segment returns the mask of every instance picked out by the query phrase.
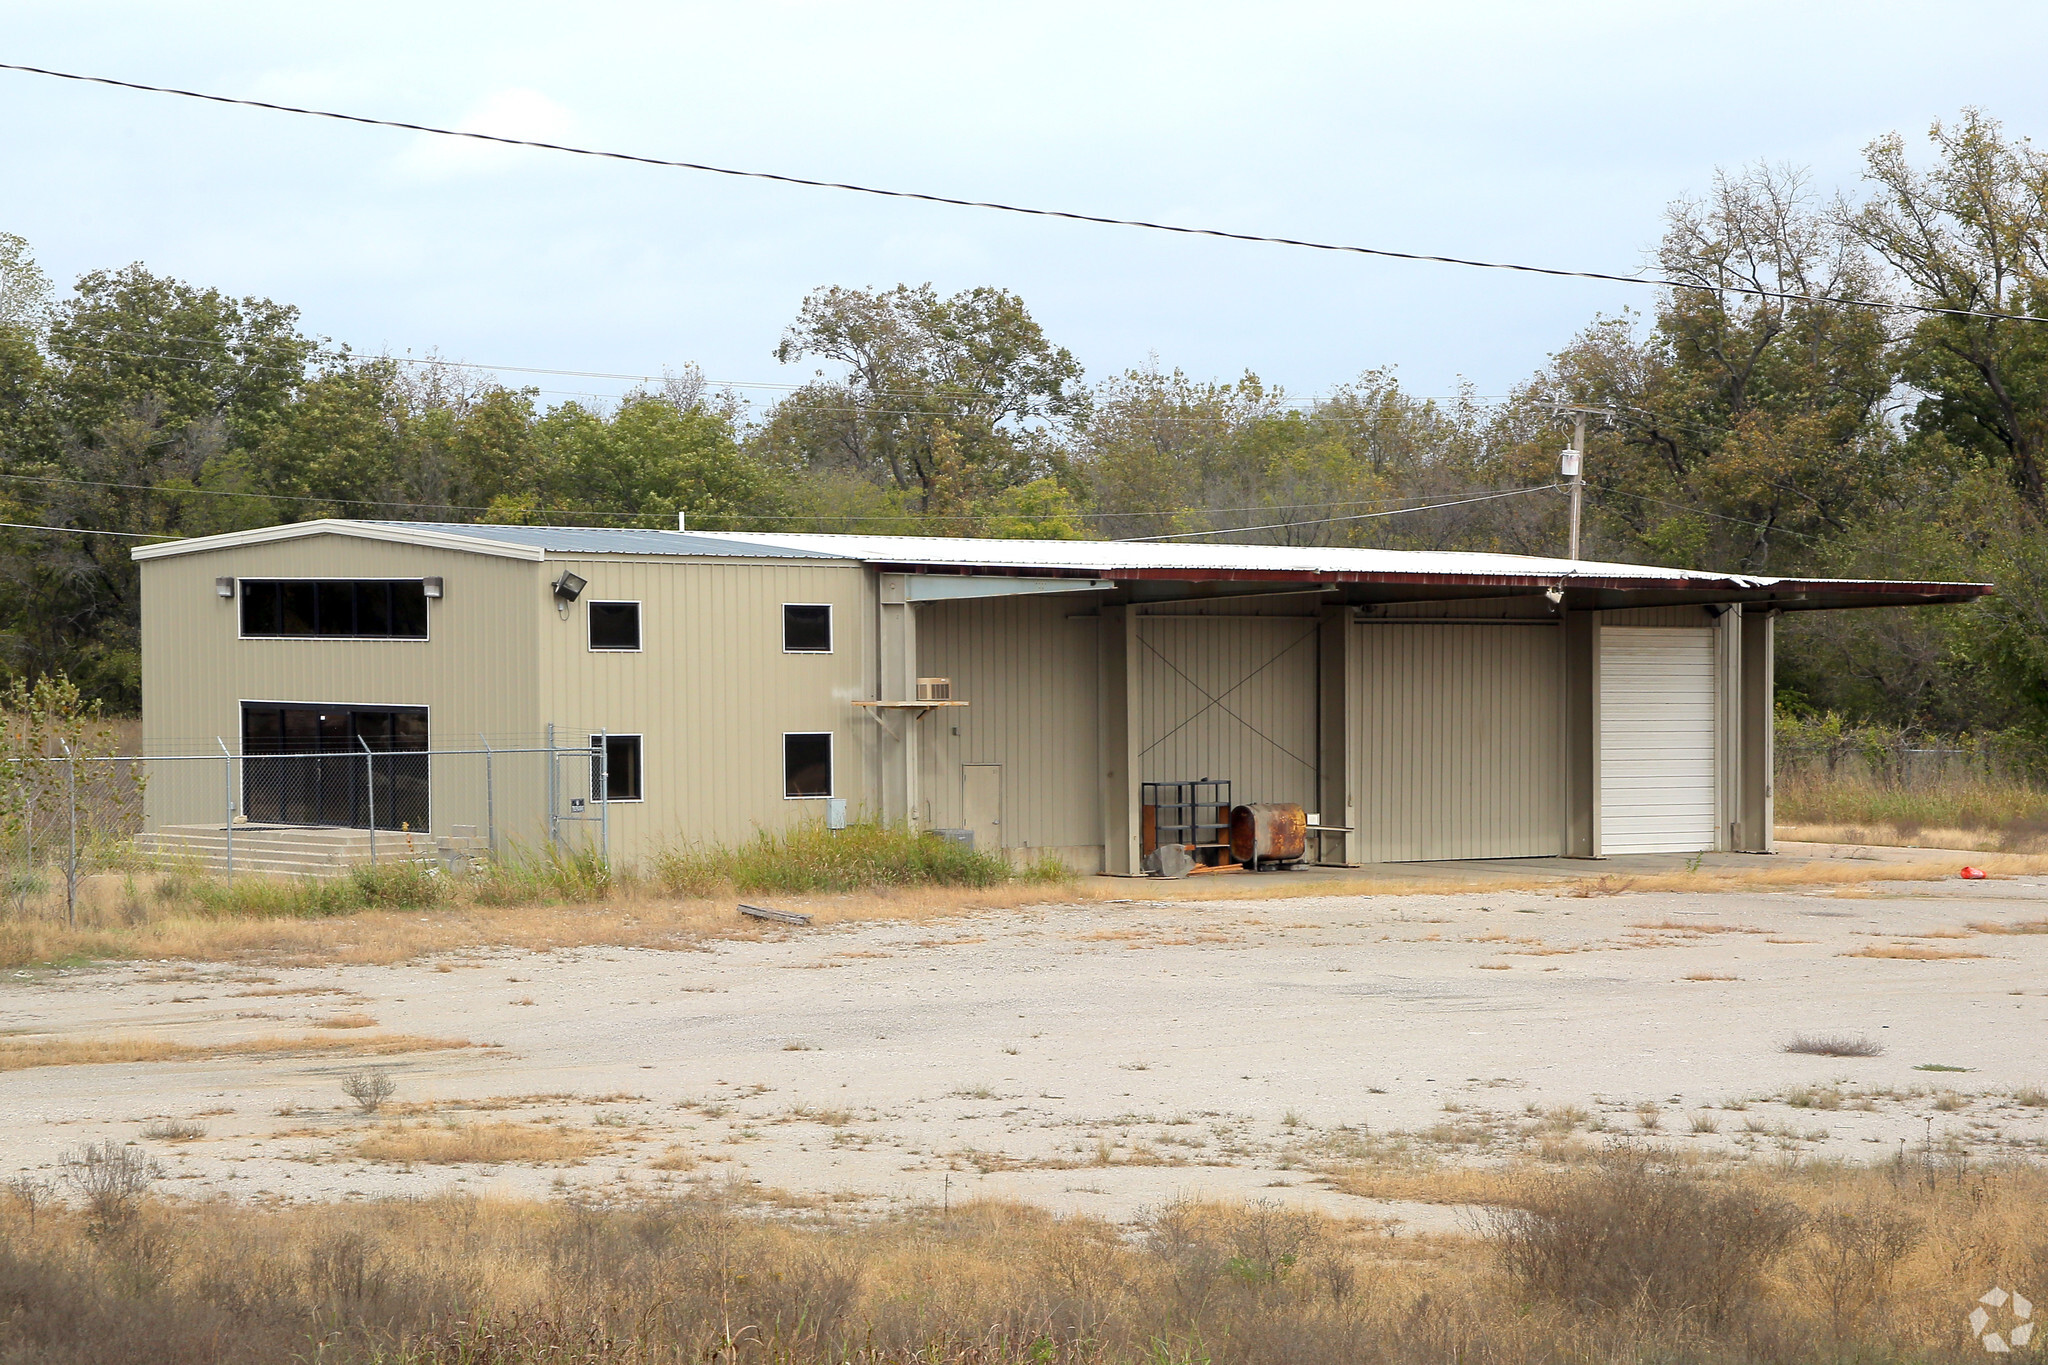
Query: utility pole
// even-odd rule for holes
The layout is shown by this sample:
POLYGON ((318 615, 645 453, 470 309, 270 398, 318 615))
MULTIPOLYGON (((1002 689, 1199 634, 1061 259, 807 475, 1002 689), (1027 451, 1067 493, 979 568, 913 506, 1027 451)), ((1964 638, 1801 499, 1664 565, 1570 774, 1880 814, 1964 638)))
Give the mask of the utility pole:
POLYGON ((1575 410, 1574 415, 1574 429, 1571 447, 1562 454, 1561 471, 1568 482, 1570 497, 1569 546, 1568 558, 1575 563, 1580 557, 1580 539, 1583 482, 1582 475, 1585 444, 1585 410, 1575 410))
POLYGON ((1566 483, 1570 496, 1570 520, 1568 558, 1576 563, 1580 557, 1580 535, 1583 492, 1583 465, 1586 437, 1586 417, 1592 415, 1613 419, 1614 413, 1607 409, 1556 402, 1550 405, 1554 413, 1572 412, 1574 421, 1572 445, 1562 452, 1560 472, 1566 483))

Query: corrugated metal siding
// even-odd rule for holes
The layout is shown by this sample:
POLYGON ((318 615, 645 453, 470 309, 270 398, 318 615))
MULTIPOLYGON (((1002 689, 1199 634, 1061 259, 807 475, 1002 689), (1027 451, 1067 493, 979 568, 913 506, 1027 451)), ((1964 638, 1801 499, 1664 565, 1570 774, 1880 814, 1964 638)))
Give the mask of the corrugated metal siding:
POLYGON ((1002 765, 1003 846, 1011 848, 1056 849, 1079 851, 1101 847, 1097 670, 1098 620, 1067 618, 1078 610, 1073 599, 1059 595, 925 603, 917 607, 919 675, 949 677, 964 708, 937 711, 921 723, 922 789, 932 827, 964 828, 962 766, 972 764, 1002 765))
POLYGON ((874 695, 872 576, 858 565, 743 564, 558 557, 542 565, 549 580, 568 568, 590 582, 565 622, 546 604, 540 604, 538 663, 542 714, 557 724, 563 744, 583 743, 598 730, 643 736, 644 802, 611 805, 613 856, 636 860, 669 845, 697 842, 727 843, 824 815, 822 801, 784 799, 783 734, 826 731, 834 735, 834 788, 856 814, 875 806, 873 742, 877 720, 852 702, 874 695), (631 599, 641 603, 642 649, 640 653, 594 653, 587 648, 587 603, 631 599), (781 609, 783 603, 827 603, 833 607, 833 653, 784 654, 781 609))
POLYGON ((1703 607, 1695 605, 1673 605, 1669 606, 1616 609, 1599 613, 1601 626, 1644 627, 1712 627, 1716 618, 1703 607))
MULTIPOLYGON (((239 753, 241 700, 427 706, 432 744, 474 747, 480 732, 503 738, 534 733, 539 719, 533 670, 533 601, 546 596, 537 564, 353 538, 330 536, 151 560, 142 565, 145 752, 202 753, 216 749, 216 736, 239 753), (446 595, 429 606, 429 641, 240 640, 237 602, 216 596, 216 576, 361 578, 442 576, 446 595)), ((209 763, 154 764, 146 794, 147 817, 153 825, 222 820, 222 771, 209 763)), ((483 821, 482 764, 451 761, 434 773, 434 823, 483 821)), ((507 787, 505 813, 509 820, 518 796, 507 787)))
POLYGON ((1670 627, 1606 627, 1600 631, 1600 851, 1605 854, 1696 851, 1715 847, 1717 834, 1716 731, 1717 632, 1705 629, 1670 627))
POLYGON ((1560 697, 1562 665, 1561 630, 1550 625, 1357 625, 1350 628, 1354 734, 1350 763, 1357 810, 1359 857, 1366 862, 1555 855, 1561 847, 1560 697))
POLYGON ((1294 802, 1316 810, 1318 620, 1297 616, 1259 618, 1220 614, 1203 616, 1142 616, 1137 623, 1135 710, 1140 781, 1229 779, 1235 802, 1294 802))

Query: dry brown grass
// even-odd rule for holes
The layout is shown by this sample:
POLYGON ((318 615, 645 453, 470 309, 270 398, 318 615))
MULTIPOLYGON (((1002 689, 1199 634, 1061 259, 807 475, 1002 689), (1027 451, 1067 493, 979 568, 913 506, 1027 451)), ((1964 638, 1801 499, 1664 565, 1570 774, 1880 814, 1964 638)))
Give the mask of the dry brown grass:
POLYGON ((1945 849, 1968 852, 2048 853, 2048 838, 2038 834, 2016 834, 1986 829, 1934 828, 1877 822, 1855 824, 1803 823, 1778 823, 1775 836, 1782 841, 1822 843, 1855 846, 1945 849))
POLYGON ((1941 948, 1916 944, 1886 944, 1868 946, 1838 955, 1843 957, 1923 961, 1962 959, 1983 959, 1990 955, 1963 949, 1941 948))
POLYGON ((678 1145, 670 1145, 648 1163, 653 1169, 667 1171, 686 1171, 694 1169, 699 1163, 698 1158, 686 1149, 678 1145))
POLYGON ((341 1030, 348 1030, 375 1027, 379 1023, 374 1017, 363 1013, 354 1013, 346 1015, 335 1016, 313 1022, 313 1027, 341 1030))
POLYGON ((44 1066, 110 1064, 190 1059, 203 1054, 200 1049, 165 1040, 130 1037, 85 1039, 0 1039, 0 1072, 44 1066))
POLYGON ((1706 972, 1687 973, 1682 979, 1692 982, 1724 982, 1740 980, 1736 975, 1706 972))
MULTIPOLYGON (((267 966, 385 965, 482 948, 509 948, 544 951, 583 946, 688 949, 719 939, 762 939, 803 932, 738 916, 734 901, 666 897, 644 883, 623 882, 609 899, 595 904, 488 905, 461 903, 303 918, 276 916, 224 917, 186 901, 161 902, 154 896, 154 877, 101 874, 81 880, 80 928, 71 931, 53 913, 0 919, 0 968, 86 959, 255 960, 267 966)), ((1015 883, 986 887, 902 887, 855 893, 775 897, 772 904, 810 914, 816 927, 882 921, 932 922, 981 912, 1060 903, 1093 903, 1097 893, 1076 887, 1015 883)), ((321 987, 249 991, 249 995, 313 994, 321 987)))
POLYGON ((1654 1148, 1634 1163, 1578 1148, 1564 1165, 1335 1174, 1335 1182, 1363 1193, 1475 1206, 1469 1232, 1419 1238, 1257 1201, 1229 1206, 1172 1200, 1129 1229, 992 1201, 875 1217, 821 1219, 801 1202, 734 1183, 676 1198, 509 1202, 463 1196, 329 1206, 142 1205, 127 1235, 94 1233, 78 1213, 0 1204, 0 1290, 12 1353, 48 1365, 124 1360, 190 1365, 226 1360, 317 1359, 339 1365, 524 1365, 557 1360, 664 1365, 709 1361, 955 1365, 1184 1365, 1420 1365, 1467 1359, 1496 1365, 1655 1360, 1667 1365, 1803 1365, 1816 1360, 1959 1362, 1984 1357, 1959 1324, 1986 1284, 2039 1284, 2048 1264, 2039 1226, 2048 1180, 2037 1166, 1950 1167, 1913 1156, 1880 1170, 1801 1165, 1721 1171, 1654 1148), (1541 1217, 1484 1218, 1478 1205, 1541 1217))
POLYGON ((576 1165, 609 1145, 600 1135, 535 1123, 499 1121, 453 1125, 394 1125, 369 1134, 353 1144, 353 1154, 367 1160, 405 1164, 489 1164, 576 1165))
MULTIPOLYGON (((252 960, 275 966, 397 963, 491 947, 544 951, 583 946, 689 949, 720 939, 762 939, 806 932, 738 917, 732 900, 661 896, 650 884, 621 877, 607 900, 593 904, 489 905, 447 902, 418 908, 361 910, 329 917, 225 916, 188 900, 159 900, 154 875, 108 874, 83 879, 78 930, 70 930, 49 913, 0 919, 0 968, 82 959, 252 960)), ((1958 870, 1951 862, 1828 860, 1766 866, 1603 876, 1575 882, 1567 876, 1413 876, 1293 874, 1175 882, 1087 879, 1057 887, 1014 882, 985 888, 920 886, 855 893, 779 896, 772 903, 811 915, 816 927, 883 921, 937 921, 989 911, 1035 908, 1057 909, 1129 901, 1168 906, 1306 898, 1478 894, 1516 890, 1568 888, 1585 897, 1668 890, 1703 893, 1948 879, 1958 870)), ((2048 856, 1989 854, 1973 859, 1997 877, 2048 872, 2048 856)), ((243 991, 250 996, 319 993, 332 987, 283 987, 243 991)), ((1738 932, 1743 928, 1682 925, 1673 931, 1738 932)))
POLYGON ((38 1067, 149 1062, 197 1061, 225 1057, 259 1055, 341 1053, 375 1056, 476 1047, 470 1040, 399 1034, 377 1034, 345 1038, 274 1036, 202 1045, 133 1037, 18 1039, 0 1040, 0 1072, 38 1067))
MULTIPOLYGON (((1951 860, 1934 861, 1834 860, 1830 859, 1752 868, 1716 868, 1648 874, 1612 874, 1577 884, 1571 894, 1593 896, 1652 891, 1699 892, 1787 889, 1804 887, 1853 886, 1874 882, 1942 881, 1956 879, 1961 864, 1951 860)), ((2048 873, 2048 855, 1989 854, 1971 861, 1995 878, 2048 873)))

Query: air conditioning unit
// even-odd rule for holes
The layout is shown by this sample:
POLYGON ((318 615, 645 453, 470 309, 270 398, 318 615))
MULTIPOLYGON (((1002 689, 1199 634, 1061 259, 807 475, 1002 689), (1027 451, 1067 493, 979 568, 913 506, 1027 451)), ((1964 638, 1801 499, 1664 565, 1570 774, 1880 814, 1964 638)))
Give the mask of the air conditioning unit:
POLYGON ((950 678, 939 677, 917 678, 915 700, 919 702, 944 702, 952 700, 950 678))

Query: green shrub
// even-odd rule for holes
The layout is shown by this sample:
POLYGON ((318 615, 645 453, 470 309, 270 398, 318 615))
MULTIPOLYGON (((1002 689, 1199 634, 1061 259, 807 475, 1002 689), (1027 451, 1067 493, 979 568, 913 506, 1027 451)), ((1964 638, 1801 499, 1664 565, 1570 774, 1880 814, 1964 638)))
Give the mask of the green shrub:
POLYGON ((364 892, 353 877, 275 877, 244 875, 231 881, 206 878, 169 877, 159 888, 159 897, 172 903, 183 898, 206 914, 222 918, 319 918, 348 914, 365 907, 364 892))
POLYGON ((365 907, 415 909, 436 905, 450 898, 452 891, 451 880, 438 866, 408 861, 354 866, 349 876, 365 907))
MULTIPOLYGON (((730 891, 745 894, 849 891, 876 887, 928 885, 986 887, 1006 883, 1018 875, 1001 855, 977 851, 929 833, 916 832, 904 826, 865 821, 836 832, 814 823, 779 832, 761 831, 742 845, 665 852, 655 860, 656 874, 663 888, 674 894, 708 896, 730 891)), ((1047 880, 1041 860, 1028 875, 1031 880, 1047 880)))
POLYGON ((477 903, 494 906, 510 906, 560 902, 588 902, 606 899, 615 887, 616 877, 611 865, 594 849, 567 851, 551 846, 537 855, 514 849, 506 857, 485 867, 474 882, 473 897, 477 903))

